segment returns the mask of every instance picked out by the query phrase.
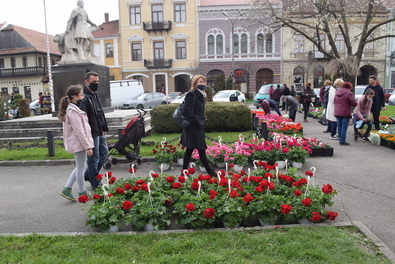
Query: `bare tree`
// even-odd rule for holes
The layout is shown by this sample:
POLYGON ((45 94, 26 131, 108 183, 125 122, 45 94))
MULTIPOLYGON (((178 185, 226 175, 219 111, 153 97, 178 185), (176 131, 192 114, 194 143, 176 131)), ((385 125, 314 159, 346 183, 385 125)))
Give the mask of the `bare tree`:
POLYGON ((305 40, 313 45, 316 51, 321 52, 330 63, 327 65, 331 68, 333 75, 341 71, 345 80, 355 83, 355 77, 359 75, 359 68, 366 46, 375 43, 383 43, 383 39, 395 36, 389 33, 386 28, 388 23, 393 23, 395 18, 388 15, 388 8, 395 8, 395 2, 386 0, 288 0, 282 1, 283 5, 279 7, 279 1, 267 0, 251 0, 254 12, 250 12, 250 15, 258 18, 258 22, 271 27, 275 30, 282 28, 289 28, 296 34, 302 35, 305 40), (269 24, 266 18, 262 17, 263 13, 273 18, 269 24))

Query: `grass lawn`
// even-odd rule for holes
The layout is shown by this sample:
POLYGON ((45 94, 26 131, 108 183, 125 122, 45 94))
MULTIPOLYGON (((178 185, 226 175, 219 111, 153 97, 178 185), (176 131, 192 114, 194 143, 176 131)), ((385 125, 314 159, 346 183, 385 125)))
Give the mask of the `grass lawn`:
POLYGON ((159 234, 154 233, 134 235, 102 234, 93 234, 86 236, 53 236, 31 235, 24 237, 9 236, 0 238, 0 249, 2 253, 1 263, 225 263, 229 264, 252 263, 352 263, 392 263, 355 227, 334 227, 322 226, 320 227, 288 227, 262 230, 222 231, 201 231, 181 233, 159 234))

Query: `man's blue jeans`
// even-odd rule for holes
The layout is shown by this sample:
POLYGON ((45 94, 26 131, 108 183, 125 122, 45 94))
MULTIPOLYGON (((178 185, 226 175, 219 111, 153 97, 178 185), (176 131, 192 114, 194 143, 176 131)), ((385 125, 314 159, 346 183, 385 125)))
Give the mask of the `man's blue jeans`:
POLYGON ((85 175, 89 180, 93 189, 97 188, 100 183, 100 181, 96 179, 96 177, 99 173, 106 159, 108 152, 108 148, 105 136, 103 135, 99 136, 93 137, 94 145, 93 151, 93 155, 92 156, 88 156, 87 163, 87 168, 85 172, 85 175))
POLYGON ((346 142, 346 135, 348 127, 349 121, 350 121, 350 117, 335 117, 337 118, 338 134, 339 138, 339 142, 342 143, 346 142))

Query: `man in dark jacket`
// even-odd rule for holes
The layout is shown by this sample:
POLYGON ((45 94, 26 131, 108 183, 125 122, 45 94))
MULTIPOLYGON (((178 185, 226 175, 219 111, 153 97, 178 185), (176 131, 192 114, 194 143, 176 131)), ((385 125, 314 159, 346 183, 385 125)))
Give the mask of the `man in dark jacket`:
POLYGON ((277 85, 277 88, 274 90, 273 95, 273 99, 278 103, 280 103, 280 99, 283 94, 282 90, 280 86, 281 85, 277 85))
POLYGON ((87 163, 88 166, 85 172, 85 180, 89 180, 93 189, 97 188, 101 182, 96 177, 99 173, 106 159, 108 152, 108 148, 105 136, 106 132, 108 132, 108 128, 104 112, 101 106, 101 103, 96 92, 97 92, 99 84, 99 75, 95 72, 88 72, 85 76, 85 83, 83 86, 84 99, 80 103, 80 109, 87 113, 88 118, 94 143, 93 154, 92 156, 88 156, 87 163))
POLYGON ((380 130, 380 123, 379 119, 380 113, 381 110, 385 111, 386 110, 385 105, 385 101, 383 89, 377 80, 377 78, 375 75, 371 75, 370 77, 369 75, 369 84, 365 89, 363 94, 365 94, 368 89, 372 89, 374 93, 373 102, 371 110, 373 117, 375 128, 376 130, 380 130))
POLYGON ((283 102, 285 102, 286 106, 286 114, 288 110, 289 112, 289 116, 291 120, 292 118, 293 122, 295 122, 297 109, 299 105, 298 101, 292 96, 290 95, 286 96, 284 95, 279 99, 283 102))
MULTIPOLYGON (((282 95, 287 95, 285 96, 290 95, 291 95, 289 87, 288 88, 287 84, 283 84, 283 88, 282 95)), ((282 106, 282 110, 285 110, 286 108, 285 102, 283 102, 282 106)))

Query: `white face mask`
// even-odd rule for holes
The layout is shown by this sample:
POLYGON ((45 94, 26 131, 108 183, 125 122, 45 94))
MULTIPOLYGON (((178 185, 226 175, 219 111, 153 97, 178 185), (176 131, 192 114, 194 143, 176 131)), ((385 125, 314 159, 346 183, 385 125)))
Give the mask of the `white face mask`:
POLYGON ((371 98, 365 98, 370 101, 373 99, 371 98))
POLYGON ((329 86, 325 86, 325 89, 329 89, 331 87, 329 86))

